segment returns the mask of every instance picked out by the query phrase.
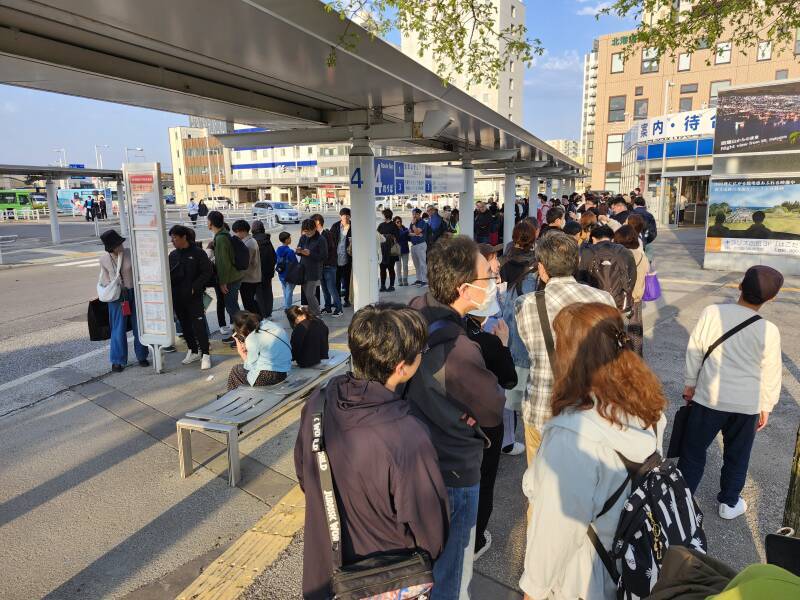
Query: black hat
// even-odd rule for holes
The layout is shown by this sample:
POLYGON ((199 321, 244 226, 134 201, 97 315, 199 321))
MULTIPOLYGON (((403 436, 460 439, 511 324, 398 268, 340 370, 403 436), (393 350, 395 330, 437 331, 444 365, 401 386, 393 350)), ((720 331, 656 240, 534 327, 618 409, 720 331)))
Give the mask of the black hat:
POLYGON ((119 246, 124 243, 125 239, 115 230, 111 229, 106 231, 102 234, 101 234, 100 238, 104 245, 106 251, 111 252, 119 246))
POLYGON ((747 302, 754 305, 760 305, 770 300, 776 296, 784 283, 784 277, 780 272, 766 265, 758 265, 749 268, 746 272, 740 286, 743 298, 747 302))

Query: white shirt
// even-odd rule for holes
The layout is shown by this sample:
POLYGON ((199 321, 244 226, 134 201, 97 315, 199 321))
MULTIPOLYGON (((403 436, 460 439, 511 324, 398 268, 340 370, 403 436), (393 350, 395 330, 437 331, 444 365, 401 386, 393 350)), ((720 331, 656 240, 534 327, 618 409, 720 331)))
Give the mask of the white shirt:
POLYGON ((192 201, 188 204, 187 211, 189 215, 194 215, 198 214, 199 209, 199 205, 193 201, 192 201))
POLYGON ((698 322, 690 337, 686 355, 685 385, 696 387, 694 402, 719 411, 753 415, 763 411, 770 412, 778 401, 781 387, 782 365, 780 334, 776 325, 764 319, 755 322, 733 335, 716 348, 701 367, 701 362, 708 348, 727 331, 756 314, 754 310, 735 304, 709 305, 701 314, 698 322))

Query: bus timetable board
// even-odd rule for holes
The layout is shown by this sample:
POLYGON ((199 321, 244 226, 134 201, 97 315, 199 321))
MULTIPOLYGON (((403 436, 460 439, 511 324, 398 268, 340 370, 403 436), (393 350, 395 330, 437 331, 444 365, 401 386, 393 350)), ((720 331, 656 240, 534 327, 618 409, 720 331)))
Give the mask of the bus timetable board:
MULTIPOLYGON (((126 190, 125 199, 129 223, 130 241, 132 251, 138 326, 141 343, 154 346, 168 346, 174 343, 173 315, 166 234, 164 227, 164 207, 161 196, 159 163, 132 163, 123 165, 126 190)), ((155 369, 160 372, 160 352, 155 351, 155 369)))

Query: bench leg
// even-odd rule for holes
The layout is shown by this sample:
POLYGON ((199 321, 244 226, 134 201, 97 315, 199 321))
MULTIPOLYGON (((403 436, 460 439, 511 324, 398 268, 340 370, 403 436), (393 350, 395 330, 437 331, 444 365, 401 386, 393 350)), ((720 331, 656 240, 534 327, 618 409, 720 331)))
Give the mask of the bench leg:
POLYGON ((183 428, 179 423, 177 426, 177 430, 179 457, 179 466, 181 478, 188 478, 193 472, 193 467, 191 445, 191 430, 183 428))
POLYGON ((230 487, 235 487, 239 481, 240 477, 240 466, 238 446, 238 431, 235 429, 227 434, 228 469, 228 482, 230 487))

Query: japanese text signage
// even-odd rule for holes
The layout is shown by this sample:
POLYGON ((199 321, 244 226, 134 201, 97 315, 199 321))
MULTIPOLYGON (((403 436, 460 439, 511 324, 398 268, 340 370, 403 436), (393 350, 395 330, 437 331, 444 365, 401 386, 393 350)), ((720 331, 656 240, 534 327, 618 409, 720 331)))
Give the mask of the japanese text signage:
POLYGON ((713 137, 716 127, 716 109, 710 108, 701 110, 681 112, 652 118, 638 123, 627 132, 624 139, 624 151, 629 150, 633 145, 653 142, 657 142, 696 137, 713 137))
POLYGON ((464 191, 463 171, 457 168, 408 163, 382 158, 374 158, 375 178, 375 195, 380 196, 447 193, 458 193, 464 191))
POLYGON ((623 46, 631 44, 635 44, 637 41, 637 34, 632 34, 630 35, 624 35, 612 38, 611 43, 612 46, 623 46))

